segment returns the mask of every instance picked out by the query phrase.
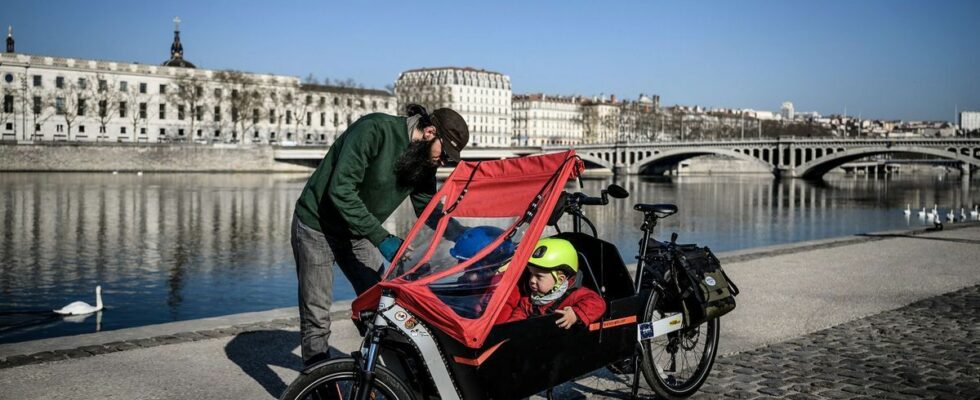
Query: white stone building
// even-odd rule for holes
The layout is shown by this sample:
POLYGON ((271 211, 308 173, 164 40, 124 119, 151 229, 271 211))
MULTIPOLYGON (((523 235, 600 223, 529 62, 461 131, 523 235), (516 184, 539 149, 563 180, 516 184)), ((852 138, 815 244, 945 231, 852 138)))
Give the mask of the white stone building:
POLYGON ((580 97, 553 96, 541 94, 524 94, 513 96, 513 145, 518 146, 564 145, 573 146, 584 142, 583 118, 580 97))
POLYGON ((620 139, 619 134, 621 123, 620 119, 621 111, 620 105, 616 100, 615 95, 610 98, 597 97, 582 103, 583 125, 584 143, 613 143, 620 139))
POLYGON ((179 141, 241 143, 293 143, 328 144, 353 121, 365 114, 373 112, 396 113, 396 98, 386 91, 317 85, 301 85, 298 77, 200 69, 184 59, 178 28, 174 32, 170 59, 160 65, 78 59, 16 53, 12 34, 8 28, 7 49, 0 56, 0 89, 3 107, 0 111, 0 138, 7 140, 145 142, 179 141))
POLYGON ((471 68, 444 67, 415 69, 401 73, 395 84, 399 110, 403 113, 406 105, 413 103, 422 105, 429 111, 444 107, 453 109, 462 115, 469 127, 470 135, 470 146, 502 147, 511 145, 512 101, 512 91, 509 77, 500 73, 471 68))
POLYGON ((964 111, 960 113, 960 129, 967 131, 980 130, 980 111, 964 111))
POLYGON ((786 121, 790 121, 794 120, 795 116, 794 107, 792 102, 787 101, 782 103, 780 111, 780 116, 782 120, 786 121))

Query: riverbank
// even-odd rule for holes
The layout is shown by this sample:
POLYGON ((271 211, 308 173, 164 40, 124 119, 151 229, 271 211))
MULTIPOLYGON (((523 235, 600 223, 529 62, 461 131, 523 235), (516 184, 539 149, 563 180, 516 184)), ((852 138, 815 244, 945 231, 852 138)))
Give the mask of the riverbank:
MULTIPOLYGON (((835 327, 848 327, 850 322, 906 306, 911 303, 980 284, 980 223, 960 224, 940 232, 894 231, 720 254, 728 272, 742 289, 737 310, 724 318, 720 354, 753 358, 757 349, 800 338, 835 327)), ((236 316, 240 321, 211 319, 135 328, 156 336, 129 340, 118 335, 135 334, 134 329, 0 346, 0 386, 10 398, 62 397, 87 398, 117 397, 135 393, 155 398, 269 398, 277 396, 302 365, 297 354, 298 333, 294 307, 273 312, 236 316), (265 321, 248 320, 255 317, 273 318, 265 321)), ((358 346, 357 334, 347 318, 346 303, 337 305, 332 343, 340 352, 349 352, 358 346)), ((603 397, 595 388, 605 384, 625 385, 621 380, 600 371, 562 389, 566 391, 582 392, 591 397, 603 397)), ((742 376, 739 368, 720 360, 728 385, 742 376)), ((751 376, 753 390, 764 390, 770 386, 757 384, 765 370, 751 376)), ((912 328, 896 323, 897 334, 912 328)), ((822 346, 838 346, 832 340, 822 346)), ((786 348, 780 344, 767 350, 786 348)))
POLYGON ((58 143, 37 142, 25 144, 0 143, 0 172, 210 172, 312 172, 311 166, 279 162, 274 157, 274 147, 268 146, 226 145, 222 144, 200 145, 154 143, 58 143))

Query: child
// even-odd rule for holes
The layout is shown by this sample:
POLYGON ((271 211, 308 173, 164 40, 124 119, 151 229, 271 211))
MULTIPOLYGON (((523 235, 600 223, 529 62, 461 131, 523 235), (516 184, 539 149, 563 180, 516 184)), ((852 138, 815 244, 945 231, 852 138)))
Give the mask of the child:
POLYGON ((556 312, 562 316, 555 323, 561 328, 568 329, 580 321, 586 327, 601 318, 606 309, 605 301, 594 291, 585 287, 571 288, 578 270, 578 255, 573 245, 566 240, 557 238, 545 238, 538 241, 532 256, 528 261, 530 295, 522 297, 513 311, 508 322, 556 312))

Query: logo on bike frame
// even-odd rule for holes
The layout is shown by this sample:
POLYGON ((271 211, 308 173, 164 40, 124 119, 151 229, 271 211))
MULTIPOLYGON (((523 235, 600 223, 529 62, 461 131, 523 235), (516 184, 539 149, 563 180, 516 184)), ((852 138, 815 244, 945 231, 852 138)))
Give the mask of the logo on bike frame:
POLYGON ((705 283, 710 286, 714 286, 716 284, 716 280, 709 276, 704 279, 705 283))

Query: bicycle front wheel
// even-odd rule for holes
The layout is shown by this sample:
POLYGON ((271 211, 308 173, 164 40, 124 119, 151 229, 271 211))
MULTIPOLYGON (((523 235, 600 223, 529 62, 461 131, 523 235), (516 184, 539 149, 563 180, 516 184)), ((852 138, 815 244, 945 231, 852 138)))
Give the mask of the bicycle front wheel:
MULTIPOLYGON (((720 327, 719 317, 697 326, 686 328, 644 341, 641 346, 643 357, 641 367, 646 381, 659 396, 668 399, 682 399, 693 395, 704 383, 713 365, 716 354, 720 327)), ((654 289, 649 298, 644 313, 644 321, 655 321, 668 317, 670 310, 675 310, 679 307, 669 307, 668 300, 654 289)))
MULTIPOLYGON (((305 374, 301 374, 286 390, 281 396, 279 400, 346 400, 353 399, 357 388, 358 372, 358 366, 355 360, 350 358, 343 358, 330 361, 305 374)), ((376 367, 375 376, 368 398, 379 400, 415 400, 413 396, 405 383, 390 371, 380 365, 376 367)))

